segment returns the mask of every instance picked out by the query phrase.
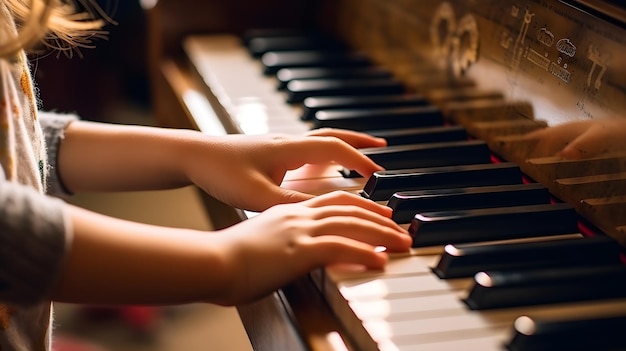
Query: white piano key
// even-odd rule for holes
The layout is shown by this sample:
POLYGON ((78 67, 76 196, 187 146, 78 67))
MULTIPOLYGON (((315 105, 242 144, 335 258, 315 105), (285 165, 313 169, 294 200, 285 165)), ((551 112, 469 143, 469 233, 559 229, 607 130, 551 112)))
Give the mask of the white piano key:
POLYGON ((230 35, 218 35, 214 36, 201 36, 188 38, 183 44, 190 59, 208 85, 213 88, 213 93, 222 107, 237 127, 245 134, 285 133, 290 134, 303 134, 311 128, 310 124, 304 123, 299 119, 301 112, 301 106, 285 104, 284 93, 276 91, 277 82, 275 78, 263 76, 260 63, 248 54, 238 37, 230 35))
POLYGON ((357 300, 349 302, 351 308, 359 319, 363 321, 372 320, 392 320, 400 318, 409 318, 409 316, 424 318, 431 318, 441 316, 457 315, 469 312, 467 308, 456 294, 445 293, 431 296, 419 297, 421 298, 411 297, 365 300, 357 300))
MULTIPOLYGON (((605 315, 626 313, 626 298, 547 304, 488 310, 470 310, 462 301, 464 293, 460 291, 453 291, 437 295, 404 297, 393 297, 371 300, 358 300, 348 302, 356 314, 363 321, 375 321, 400 322, 448 317, 453 318, 460 315, 472 315, 491 325, 491 323, 512 322, 519 316, 524 315, 540 318, 556 318, 569 319, 582 316, 597 317, 605 315)), ((451 328, 457 328, 453 324, 451 328)))
POLYGON ((362 178, 352 178, 334 177, 332 178, 306 179, 302 180, 288 180, 282 182, 281 187, 306 193, 316 195, 320 195, 339 190, 347 191, 355 194, 359 194, 363 187, 366 181, 362 178))
MULTIPOLYGON (((442 247, 432 247, 422 249, 412 249, 410 254, 395 254, 390 261, 384 271, 359 271, 337 268, 326 268, 326 275, 327 285, 336 286, 340 293, 346 301, 361 300, 383 299, 396 295, 413 295, 418 296, 431 295, 436 293, 453 292, 461 291, 463 298, 467 289, 473 285, 473 278, 467 278, 443 280, 431 272, 431 267, 435 266, 440 257, 439 253, 442 247)), ((577 237, 581 234, 575 234, 567 237, 577 237)), ((512 240, 508 242, 518 242, 521 240, 512 240)), ((536 240, 545 240, 545 238, 540 238, 536 240)), ((521 241, 527 241, 532 239, 525 239, 521 241)))
POLYGON ((405 258, 399 259, 391 259, 383 270, 379 271, 360 271, 343 266, 330 267, 325 270, 329 279, 335 282, 366 278, 387 277, 408 275, 421 274, 429 274, 432 272, 430 267, 434 266, 439 261, 439 256, 435 255, 419 256, 407 256, 405 258))
POLYGON ((342 177, 340 173, 342 166, 337 164, 307 164, 297 169, 289 171, 285 174, 284 181, 299 180, 306 180, 324 178, 329 178, 342 177))
MULTIPOLYGON (((502 331, 511 332, 514 321, 519 317, 524 315, 539 318, 561 319, 565 320, 586 317, 594 317, 626 314, 626 299, 621 299, 542 305, 483 311, 472 311, 454 306, 452 293, 446 297, 438 296, 438 301, 433 297, 418 297, 410 299, 400 299, 396 304, 396 311, 384 317, 377 319, 374 313, 367 314, 365 304, 352 304, 356 315, 362 317, 362 323, 373 339, 377 341, 384 340, 397 344, 416 344, 429 343, 435 340, 456 340, 463 339, 464 335, 493 337, 499 339, 503 338, 502 331), (430 311, 426 309, 421 312, 415 309, 413 314, 408 312, 412 305, 422 307, 434 302, 441 303, 442 311, 434 308, 430 311), (397 309, 403 302, 407 307, 407 311, 401 311, 397 309)), ((394 304, 393 300, 389 301, 389 305, 394 304)))
POLYGON ((315 195, 319 195, 338 190, 350 192, 354 194, 359 194, 363 188, 367 179, 363 178, 344 178, 339 171, 342 167, 337 164, 307 164, 297 169, 287 172, 281 184, 281 187, 315 195))
POLYGON ((396 321, 376 320, 364 321, 363 325, 375 341, 379 341, 388 339, 393 341, 397 344, 408 343, 425 343, 440 340, 450 340, 458 338, 464 333, 468 335, 475 335, 492 336, 499 333, 503 330, 511 327, 513 321, 486 321, 478 315, 472 314, 462 314, 464 315, 447 316, 438 318, 410 320, 406 321, 396 321))
POLYGON ((347 281, 341 281, 337 283, 337 288, 345 299, 349 301, 363 299, 380 299, 395 295, 405 295, 409 294, 414 295, 425 296, 439 294, 451 291, 467 289, 473 284, 471 279, 440 280, 434 279, 432 274, 427 273, 409 276, 391 277, 380 276, 382 277, 349 280, 347 281))
POLYGON ((379 344, 379 350, 386 351, 445 351, 457 350, 461 351, 499 351, 504 350, 503 344, 505 343, 508 336, 508 332, 504 331, 493 335, 483 336, 473 336, 464 337, 461 333, 456 337, 448 340, 417 344, 397 345, 391 341, 384 341, 379 344))

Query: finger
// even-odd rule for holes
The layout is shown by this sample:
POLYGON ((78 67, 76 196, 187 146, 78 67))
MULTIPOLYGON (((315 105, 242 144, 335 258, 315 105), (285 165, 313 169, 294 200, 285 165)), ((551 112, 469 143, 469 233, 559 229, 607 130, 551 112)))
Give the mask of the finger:
POLYGON ((320 219, 332 217, 343 216, 357 218, 377 223, 378 225, 382 225, 393 228, 397 231, 404 233, 406 233, 405 229, 395 222, 390 217, 353 205, 328 205, 330 206, 325 206, 314 209, 313 215, 315 219, 320 219))
POLYGON ((389 250, 395 252, 405 252, 411 247, 412 239, 407 232, 392 225, 390 226, 373 221, 356 217, 351 215, 342 216, 338 216, 328 217, 316 220, 316 226, 311 229, 311 236, 316 237, 331 235, 339 236, 366 243, 375 246, 384 246, 389 250))
POLYGON ((274 204, 279 204, 295 203, 304 201, 309 200, 315 198, 315 195, 309 194, 304 193, 289 189, 285 189, 277 186, 273 186, 274 190, 277 195, 277 202, 274 204))
POLYGON ((247 189, 253 189, 253 191, 242 191, 239 196, 248 198, 233 201, 232 205, 244 209, 254 211, 263 211, 275 205, 300 202, 313 199, 314 195, 304 193, 293 190, 282 188, 274 183, 262 174, 258 173, 249 177, 247 189))
POLYGON ((335 162, 342 165, 347 168, 355 170, 365 177, 371 176, 374 172, 383 170, 384 168, 377 164, 369 158, 347 143, 337 138, 331 137, 311 137, 299 141, 293 148, 293 152, 298 155, 298 166, 308 163, 311 164, 317 164, 335 162))
POLYGON ((382 216, 390 218, 392 214, 392 209, 387 206, 379 204, 373 201, 345 191, 336 191, 318 196, 308 201, 307 204, 313 207, 318 207, 334 205, 350 205, 359 207, 377 213, 382 216))
POLYGON ((387 146, 387 141, 383 138, 374 137, 365 133, 342 129, 320 128, 308 132, 307 135, 312 136, 326 136, 337 137, 355 148, 378 147, 382 147, 387 146))
POLYGON ((382 269, 388 261, 388 255, 384 252, 378 252, 375 246, 368 245, 358 241, 338 236, 324 236, 313 238, 308 245, 307 252, 312 262, 315 262, 315 266, 324 266, 336 264, 353 264, 362 265, 370 269, 382 269))

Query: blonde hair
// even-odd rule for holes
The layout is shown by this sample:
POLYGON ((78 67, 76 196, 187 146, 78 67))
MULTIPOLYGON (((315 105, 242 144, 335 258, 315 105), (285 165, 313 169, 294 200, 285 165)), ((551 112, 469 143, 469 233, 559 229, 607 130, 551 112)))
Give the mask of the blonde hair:
POLYGON ((105 36, 106 32, 102 30, 105 20, 97 18, 97 15, 107 20, 111 19, 92 1, 80 3, 86 9, 79 11, 74 3, 70 3, 71 0, 0 0, 4 2, 7 9, 16 21, 17 35, 0 44, 0 56, 7 57, 23 49, 25 50, 33 48, 37 44, 42 43, 51 48, 66 51, 70 56, 74 49, 80 47, 90 47, 92 38, 105 36))

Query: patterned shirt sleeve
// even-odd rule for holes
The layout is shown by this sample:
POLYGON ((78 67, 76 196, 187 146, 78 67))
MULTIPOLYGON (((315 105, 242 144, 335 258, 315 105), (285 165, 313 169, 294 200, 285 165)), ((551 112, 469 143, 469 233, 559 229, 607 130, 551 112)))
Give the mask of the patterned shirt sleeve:
POLYGON ((0 169, 0 302, 26 305, 39 302, 47 298, 69 245, 71 229, 64 213, 64 202, 59 199, 43 195, 30 187, 7 181, 1 167, 0 169))
POLYGON ((76 115, 52 113, 39 111, 39 121, 42 127, 45 138, 48 157, 48 166, 47 193, 54 196, 70 195, 70 192, 64 187, 59 175, 57 168, 57 161, 59 145, 64 135, 64 131, 68 124, 79 119, 76 115))

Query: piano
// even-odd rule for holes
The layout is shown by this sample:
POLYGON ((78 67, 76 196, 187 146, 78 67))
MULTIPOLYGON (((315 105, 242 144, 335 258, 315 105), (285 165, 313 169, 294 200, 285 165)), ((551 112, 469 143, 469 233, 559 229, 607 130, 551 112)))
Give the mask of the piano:
MULTIPOLYGON (((526 136, 529 132, 580 120, 626 117, 626 65, 622 60, 626 47, 626 8, 617 1, 583 0, 416 0, 220 1, 202 2, 160 0, 145 6, 149 22, 150 65, 155 113, 159 124, 166 127, 193 128, 208 134, 304 133, 312 128, 336 127, 360 130, 388 138, 390 146, 362 151, 388 169, 367 179, 339 166, 310 166, 288 173, 282 185, 319 195, 332 190, 347 190, 393 207, 395 220, 407 226, 415 239, 411 254, 395 254, 385 272, 364 272, 349 266, 318 269, 254 303, 237 308, 255 350, 626 350, 621 333, 626 325, 626 152, 614 151, 580 161, 565 161, 542 149, 539 142, 526 136)), ((202 193, 214 226, 221 229, 255 215, 226 205, 202 193)))

